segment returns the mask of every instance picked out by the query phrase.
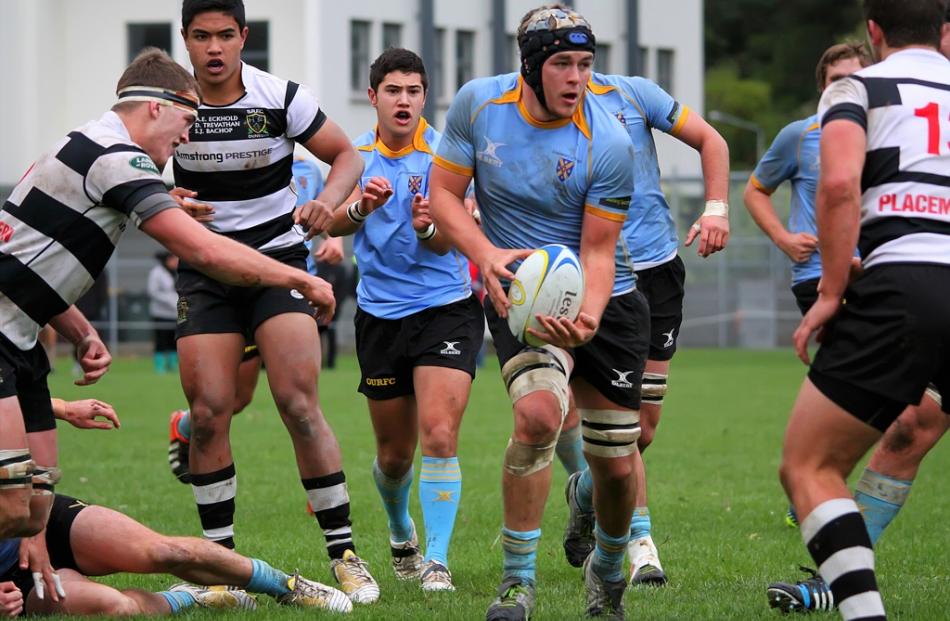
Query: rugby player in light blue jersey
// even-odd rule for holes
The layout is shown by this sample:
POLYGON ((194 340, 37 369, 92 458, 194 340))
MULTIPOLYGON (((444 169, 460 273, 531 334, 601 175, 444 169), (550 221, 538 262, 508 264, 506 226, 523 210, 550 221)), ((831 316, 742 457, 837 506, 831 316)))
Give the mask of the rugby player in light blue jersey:
POLYGON ((482 270, 488 296, 485 310, 513 407, 514 431, 505 453, 503 474, 504 526, 502 530, 504 569, 498 595, 485 614, 488 621, 528 619, 534 606, 536 557, 544 504, 549 491, 556 442, 573 393, 583 424, 583 444, 596 487, 596 547, 586 561, 587 615, 623 619, 623 559, 635 497, 633 463, 638 451, 640 383, 647 352, 648 310, 644 296, 637 291, 631 264, 615 265, 615 249, 634 187, 633 146, 614 117, 585 91, 592 69, 595 40, 587 20, 566 7, 543 7, 527 13, 517 31, 522 63, 521 73, 474 80, 460 90, 450 108, 432 174, 432 214, 439 231, 482 270), (563 244, 578 253, 585 272, 586 290, 576 321, 539 317, 543 329, 534 334, 549 344, 542 348, 528 347, 516 340, 508 328, 505 286, 513 276, 511 269, 533 249, 551 243, 563 244), (483 228, 479 229, 461 205, 473 177, 483 228))
POLYGON ((447 559, 461 492, 461 475, 457 453, 458 433, 471 388, 484 329, 484 317, 476 297, 472 293, 467 259, 451 247, 430 221, 428 201, 430 167, 441 135, 421 117, 428 83, 422 59, 409 50, 394 48, 386 50, 370 67, 369 99, 377 112, 377 127, 353 142, 366 162, 362 180, 348 201, 335 212, 329 231, 332 235, 354 234, 354 250, 360 273, 355 321, 357 353, 362 374, 359 389, 367 398, 378 447, 372 473, 389 519, 392 564, 398 579, 420 579, 423 591, 455 591, 447 559), (423 558, 409 508, 414 453, 418 437, 422 454, 419 493, 425 527, 426 544, 423 558))
MULTIPOLYGON (((698 253, 704 258, 724 248, 729 234, 727 203, 729 168, 728 148, 724 139, 701 116, 679 103, 652 81, 639 77, 593 74, 587 89, 624 127, 633 145, 635 156, 632 166, 635 178, 635 191, 617 250, 617 265, 633 261, 637 277, 637 288, 644 294, 650 306, 649 351, 642 383, 641 434, 637 444, 642 453, 652 441, 660 418, 670 365, 683 316, 685 268, 678 254, 679 241, 674 220, 660 184, 660 171, 652 130, 657 129, 674 136, 700 153, 704 175, 706 211, 690 229, 685 241, 688 246, 699 238, 698 253)), ((663 585, 666 580, 651 534, 651 520, 647 503, 646 477, 642 458, 634 462, 638 481, 636 502, 627 549, 630 560, 630 584, 663 585)), ((589 472, 582 470, 569 476, 566 493, 571 513, 564 537, 565 552, 570 563, 578 567, 592 543, 591 536, 592 493, 589 472)), ((568 444, 558 453, 566 467, 573 462, 562 459, 569 449, 568 444)), ((565 425, 566 429, 574 427, 576 423, 571 415, 565 425)))

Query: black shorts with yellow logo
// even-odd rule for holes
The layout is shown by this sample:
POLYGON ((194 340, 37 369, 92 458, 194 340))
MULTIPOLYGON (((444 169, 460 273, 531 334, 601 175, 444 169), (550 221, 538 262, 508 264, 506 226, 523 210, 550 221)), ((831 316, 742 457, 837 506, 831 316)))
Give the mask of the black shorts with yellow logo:
MULTIPOLYGON (((294 290, 272 287, 243 287, 224 284, 196 270, 182 260, 179 265, 176 287, 179 296, 176 338, 198 334, 241 333, 251 342, 256 328, 269 318, 282 314, 298 312, 314 316, 314 311, 302 294, 294 290)), ((280 262, 305 271, 307 251, 303 244, 268 255, 280 262)))
POLYGON ((482 345, 484 330, 484 317, 477 299, 473 295, 461 301, 427 309, 399 319, 385 319, 374 316, 357 307, 354 321, 357 353, 362 375, 358 391, 373 400, 384 400, 414 394, 413 369, 420 366, 445 367, 464 371, 474 378, 476 367, 476 357, 482 345))

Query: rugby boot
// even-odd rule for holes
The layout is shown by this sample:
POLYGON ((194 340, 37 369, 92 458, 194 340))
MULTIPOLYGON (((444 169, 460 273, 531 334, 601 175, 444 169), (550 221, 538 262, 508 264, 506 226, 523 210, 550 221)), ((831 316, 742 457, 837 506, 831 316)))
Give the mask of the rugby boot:
POLYGON ((409 540, 402 542, 396 542, 390 539, 390 544, 393 569, 397 579, 402 580, 412 580, 420 577, 424 557, 421 552, 415 527, 413 522, 412 529, 412 534, 409 540))
POLYGON ((193 596, 198 606, 205 608, 224 609, 235 609, 252 610, 256 609, 256 600, 244 590, 233 586, 201 586, 188 583, 178 583, 169 588, 169 592, 187 592, 193 596))
POLYGON ((769 585, 767 589, 769 604, 772 608, 778 608, 782 613, 797 612, 826 611, 834 610, 836 606, 832 592, 829 586, 816 571, 806 567, 799 567, 802 571, 809 573, 811 577, 793 584, 784 582, 776 582, 769 585))
POLYGON ((498 589, 497 596, 486 612, 486 621, 529 621, 534 608, 535 598, 535 589, 534 584, 523 580, 515 575, 503 580, 498 589))
POLYGON ((189 440, 183 437, 178 429, 179 422, 186 412, 182 410, 176 410, 171 413, 169 423, 169 438, 168 460, 173 474, 182 484, 190 484, 191 480, 189 466, 189 440))
POLYGON ((421 587, 423 591, 431 592, 446 591, 455 591, 455 587, 452 581, 451 572, 442 564, 436 561, 429 561, 424 564, 421 573, 421 587))
POLYGON ((369 572, 367 563, 361 559, 351 550, 346 550, 342 558, 332 560, 331 569, 335 578, 340 585, 340 589, 346 594, 353 603, 368 604, 378 601, 380 593, 379 586, 369 572))
POLYGON ((345 593, 332 587, 304 578, 296 572, 289 580, 287 586, 291 591, 276 598, 277 603, 284 605, 323 609, 331 612, 348 613, 352 611, 353 605, 345 593))
POLYGON ((657 550, 651 538, 648 534, 648 536, 628 541, 627 550, 630 561, 630 586, 634 587, 640 585, 661 586, 667 583, 667 577, 660 563, 657 550))
POLYGON ((571 566, 581 567, 587 557, 594 550, 594 542, 593 531, 595 520, 594 513, 582 511, 576 501, 576 488, 582 472, 575 472, 569 476, 566 484, 565 495, 569 511, 568 521, 563 538, 563 546, 567 560, 571 566))
POLYGON ((594 554, 590 554, 584 562, 584 578, 587 602, 586 617, 601 618, 613 621, 624 621, 623 595, 626 589, 626 581, 622 579, 610 582, 604 580, 594 572, 591 560, 594 554))

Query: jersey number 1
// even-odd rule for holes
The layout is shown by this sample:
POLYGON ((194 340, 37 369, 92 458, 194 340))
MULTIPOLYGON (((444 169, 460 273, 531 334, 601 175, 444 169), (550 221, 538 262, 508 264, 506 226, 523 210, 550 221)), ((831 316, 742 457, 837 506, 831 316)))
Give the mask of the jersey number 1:
MULTIPOLYGON (((936 102, 931 102, 920 108, 914 110, 915 116, 925 118, 927 121, 928 129, 927 133, 928 139, 928 153, 934 155, 940 155, 940 129, 939 106, 936 102)), ((947 146, 950 147, 950 141, 947 146)))

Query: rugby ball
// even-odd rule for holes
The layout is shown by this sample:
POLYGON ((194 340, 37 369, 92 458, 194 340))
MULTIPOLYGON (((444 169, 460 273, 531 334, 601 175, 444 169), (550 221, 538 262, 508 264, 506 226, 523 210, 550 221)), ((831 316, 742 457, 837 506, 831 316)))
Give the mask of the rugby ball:
POLYGON ((584 294, 584 275, 579 259, 572 250, 562 245, 551 244, 538 249, 524 260, 518 268, 508 290, 508 299, 511 305, 508 310, 508 324, 512 333, 519 341, 532 346, 541 346, 546 344, 527 332, 528 327, 541 331, 541 327, 535 316, 566 317, 573 321, 577 317, 584 294))

